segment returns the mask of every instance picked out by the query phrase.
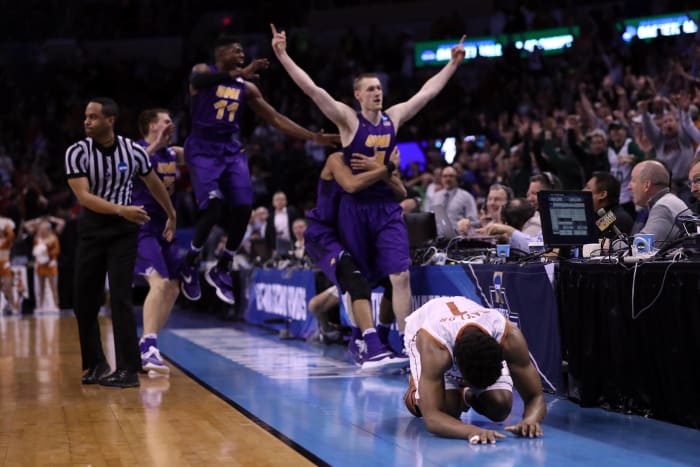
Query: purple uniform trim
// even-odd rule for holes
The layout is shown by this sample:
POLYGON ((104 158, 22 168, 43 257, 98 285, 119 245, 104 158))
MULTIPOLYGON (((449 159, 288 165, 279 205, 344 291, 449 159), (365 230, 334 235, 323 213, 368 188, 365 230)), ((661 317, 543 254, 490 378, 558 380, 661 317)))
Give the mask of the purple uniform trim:
POLYGON ((321 270, 332 283, 340 288, 336 276, 336 269, 337 263, 343 251, 345 250, 339 240, 336 228, 311 220, 309 220, 307 228, 304 234, 305 244, 305 250, 315 266, 321 270))

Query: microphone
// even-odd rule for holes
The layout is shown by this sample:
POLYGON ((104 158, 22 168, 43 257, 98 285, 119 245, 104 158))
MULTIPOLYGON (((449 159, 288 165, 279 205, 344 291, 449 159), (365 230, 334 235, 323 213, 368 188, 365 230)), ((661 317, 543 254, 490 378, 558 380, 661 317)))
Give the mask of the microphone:
POLYGON ((600 208, 597 212, 599 219, 595 222, 601 233, 611 227, 617 237, 621 239, 625 238, 625 236, 619 229, 615 224, 616 217, 612 211, 608 211, 606 212, 604 208, 600 208))

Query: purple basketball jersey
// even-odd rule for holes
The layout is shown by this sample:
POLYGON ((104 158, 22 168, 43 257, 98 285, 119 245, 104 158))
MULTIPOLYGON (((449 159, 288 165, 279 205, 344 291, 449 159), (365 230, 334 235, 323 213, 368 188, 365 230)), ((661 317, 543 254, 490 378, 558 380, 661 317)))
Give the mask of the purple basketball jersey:
MULTIPOLYGON (((162 180, 173 202, 174 202, 174 195, 175 181, 177 176, 176 155, 175 151, 170 148, 163 148, 153 153, 150 157, 151 164, 155 172, 162 180)), ((164 228, 167 216, 160 205, 152 195, 140 177, 135 177, 133 184, 132 205, 143 205, 148 214, 152 218, 149 224, 159 226, 156 228, 164 228)), ((138 144, 145 148, 150 145, 143 139, 137 141, 138 144)))
MULTIPOLYGON (((380 122, 376 126, 367 120, 359 111, 357 114, 359 122, 354 138, 348 146, 343 148, 343 153, 346 164, 350 167, 350 160, 353 153, 358 153, 371 157, 376 156, 379 163, 386 165, 396 144, 394 123, 382 112, 380 122)), ((390 186, 384 182, 380 181, 363 190, 347 196, 351 196, 358 199, 375 201, 380 200, 393 200, 394 196, 390 186)))
MULTIPOLYGON (((191 135, 211 141, 237 141, 237 135, 239 131, 239 119, 241 107, 245 96, 245 84, 242 78, 231 79, 217 85, 199 90, 191 98, 190 108, 192 125, 191 135)), ((216 68, 210 64, 211 72, 217 72, 216 68)))

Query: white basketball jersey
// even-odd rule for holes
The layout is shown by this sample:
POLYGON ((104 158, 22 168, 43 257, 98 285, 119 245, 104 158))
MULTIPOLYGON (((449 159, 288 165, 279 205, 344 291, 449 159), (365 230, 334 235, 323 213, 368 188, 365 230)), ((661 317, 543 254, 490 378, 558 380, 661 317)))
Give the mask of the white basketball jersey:
POLYGON ((486 333, 492 336, 497 342, 501 343, 505 333, 506 319, 498 310, 486 308, 473 301, 461 296, 439 297, 431 300, 415 311, 407 318, 406 335, 414 334, 422 329, 448 350, 453 359, 453 347, 458 337, 466 326, 476 326, 480 328, 486 333))

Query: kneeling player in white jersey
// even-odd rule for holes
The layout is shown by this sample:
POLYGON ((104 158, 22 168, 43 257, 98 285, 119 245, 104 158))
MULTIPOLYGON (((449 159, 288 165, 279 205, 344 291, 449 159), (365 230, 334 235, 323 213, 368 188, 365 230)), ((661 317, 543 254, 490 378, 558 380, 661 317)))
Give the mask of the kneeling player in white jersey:
POLYGON ((533 437, 542 436, 541 421, 547 413, 539 374, 530 359, 526 341, 520 330, 497 310, 486 308, 462 296, 433 298, 409 316, 406 323, 405 347, 410 359, 410 382, 404 400, 408 409, 413 415, 424 418, 428 431, 439 436, 466 439, 472 444, 495 443, 497 438, 506 438, 503 433, 460 422, 460 415, 470 407, 493 421, 503 421, 510 413, 512 406, 512 388, 514 383, 524 402, 523 421, 504 429, 520 436, 533 437))

